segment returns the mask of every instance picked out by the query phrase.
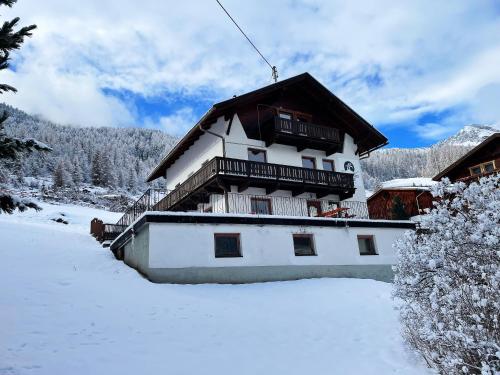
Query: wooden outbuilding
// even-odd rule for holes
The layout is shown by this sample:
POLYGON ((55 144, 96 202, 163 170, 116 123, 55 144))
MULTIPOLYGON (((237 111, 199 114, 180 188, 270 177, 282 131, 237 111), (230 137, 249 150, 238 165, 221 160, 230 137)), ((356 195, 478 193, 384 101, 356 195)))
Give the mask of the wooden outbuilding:
POLYGON ((378 219, 397 220, 406 219, 424 213, 424 210, 432 208, 433 197, 428 188, 422 187, 407 187, 405 188, 382 188, 369 197, 367 201, 369 214, 370 219, 378 219))

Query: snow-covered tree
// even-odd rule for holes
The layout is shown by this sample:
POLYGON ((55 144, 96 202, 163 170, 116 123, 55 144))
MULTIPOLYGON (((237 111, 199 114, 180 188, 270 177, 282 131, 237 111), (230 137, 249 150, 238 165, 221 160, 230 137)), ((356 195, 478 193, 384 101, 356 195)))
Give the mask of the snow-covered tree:
MULTIPOLYGON (((36 26, 34 25, 23 27, 16 31, 15 28, 20 20, 17 17, 10 21, 6 21, 0 28, 0 71, 9 68, 10 52, 20 48, 26 37, 30 37, 36 26)), ((34 150, 41 150, 46 151, 51 148, 31 138, 24 139, 8 136, 4 130, 4 124, 8 117, 7 113, 3 112, 0 116, 0 160, 16 160, 21 152, 30 152, 34 150)), ((5 187, 0 186, 0 213, 5 212, 10 213, 16 208, 23 211, 27 208, 39 208, 36 204, 25 199, 21 199, 9 193, 5 187)), ((0 93, 9 92, 16 92, 15 88, 6 84, 0 84, 0 93)), ((0 0, 0 5, 11 7, 17 0, 0 0)), ((22 176, 22 170, 20 170, 18 176, 22 176)))
POLYGON ((54 170, 53 182, 55 187, 58 188, 69 187, 73 185, 73 181, 71 173, 70 175, 68 164, 65 161, 61 160, 57 165, 55 171, 54 170))
POLYGON ((429 214, 424 216, 417 231, 409 233, 394 245, 398 254, 394 287, 394 295, 400 303, 400 316, 406 341, 425 358, 428 364, 443 374, 472 374, 491 375, 500 373, 500 175, 495 175, 467 185, 460 183, 453 185, 445 180, 432 191, 437 198, 436 206, 429 214))

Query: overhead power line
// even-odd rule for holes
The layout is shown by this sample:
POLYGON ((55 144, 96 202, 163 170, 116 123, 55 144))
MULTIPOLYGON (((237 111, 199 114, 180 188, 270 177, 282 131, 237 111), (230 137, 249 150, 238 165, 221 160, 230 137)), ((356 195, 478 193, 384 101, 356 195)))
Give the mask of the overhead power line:
POLYGON ((250 39, 245 33, 234 19, 230 14, 224 7, 219 0, 216 0, 219 5, 235 25, 238 29, 257 52, 269 67, 271 68, 272 72, 272 78, 273 78, 275 82, 277 82, 278 74, 276 66, 272 65, 265 57, 250 39))

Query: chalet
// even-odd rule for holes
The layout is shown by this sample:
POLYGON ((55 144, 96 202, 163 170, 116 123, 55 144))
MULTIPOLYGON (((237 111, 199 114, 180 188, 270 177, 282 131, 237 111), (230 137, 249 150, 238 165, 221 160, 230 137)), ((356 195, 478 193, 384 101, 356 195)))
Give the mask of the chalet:
POLYGON ((500 131, 492 135, 442 171, 432 179, 438 181, 446 177, 452 182, 460 181, 465 182, 473 181, 477 179, 500 171, 500 131))
POLYGON ((391 244, 403 231, 414 226, 411 222, 370 220, 361 173, 360 159, 388 143, 385 137, 309 74, 306 73, 215 104, 160 162, 149 175, 148 181, 165 178, 165 189, 149 189, 124 215, 116 225, 108 226, 103 232, 119 233, 110 246, 115 255, 156 282, 198 283, 203 282, 233 283, 295 279, 309 277, 365 277, 390 281, 395 259, 391 244))

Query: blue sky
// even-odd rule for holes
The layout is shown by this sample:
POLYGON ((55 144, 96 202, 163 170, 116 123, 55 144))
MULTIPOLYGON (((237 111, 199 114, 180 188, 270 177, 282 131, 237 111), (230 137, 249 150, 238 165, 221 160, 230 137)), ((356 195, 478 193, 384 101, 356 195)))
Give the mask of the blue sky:
MULTIPOLYGON (((417 147, 431 144, 454 133, 465 125, 474 123, 500 124, 500 4, 494 0, 436 2, 431 0, 405 1, 276 0, 247 2, 224 0, 224 4, 272 63, 278 66, 281 80, 308 71, 388 137, 392 147, 417 147)), ((73 3, 66 0, 20 0, 14 8, 3 12, 3 17, 20 16, 23 24, 36 23, 38 28, 34 36, 14 57, 14 69, 4 73, 3 81, 20 89, 16 95, 4 95, 5 102, 54 121, 82 126, 139 126, 160 129, 178 136, 183 135, 213 103, 271 83, 270 70, 249 46, 214 1, 196 0, 187 2, 143 0, 140 7, 135 2, 116 0, 79 2, 77 12, 73 3)))

